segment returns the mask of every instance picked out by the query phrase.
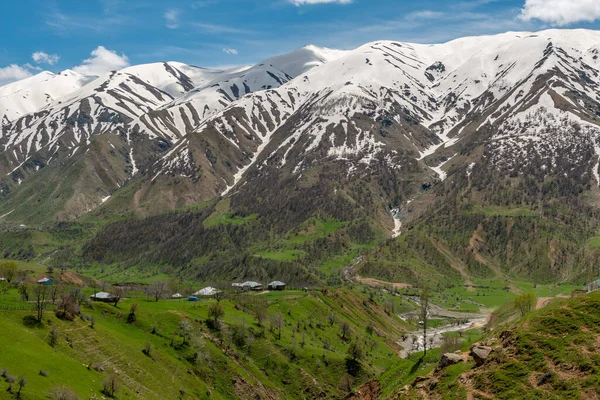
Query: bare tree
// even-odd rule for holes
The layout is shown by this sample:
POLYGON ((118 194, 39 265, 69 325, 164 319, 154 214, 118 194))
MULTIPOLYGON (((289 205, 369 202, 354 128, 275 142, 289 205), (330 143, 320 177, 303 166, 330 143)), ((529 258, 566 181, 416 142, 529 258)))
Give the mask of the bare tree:
POLYGON ((113 289, 112 295, 114 300, 114 307, 118 307, 117 306, 121 299, 125 296, 126 292, 125 288, 121 287, 115 287, 114 291, 113 289))
POLYGON ((118 391, 119 390, 119 386, 118 381, 116 375, 112 374, 111 373, 103 382, 103 391, 107 396, 114 397, 118 391))
POLYGON ((37 318, 38 322, 41 322, 43 318, 43 312, 48 304, 46 302, 48 294, 48 285, 39 285, 39 284, 34 287, 33 292, 33 297, 35 304, 35 309, 37 313, 37 318))
POLYGON ((19 399, 21 398, 21 393, 23 389, 26 385, 28 383, 25 377, 20 377, 17 383, 18 388, 16 397, 19 399))
POLYGON ((74 391, 67 387, 57 387, 53 389, 52 389, 50 393, 49 394, 50 399, 53 400, 79 400, 79 397, 74 391))
POLYGON ((57 298, 58 300, 64 290, 64 288, 62 284, 54 284, 49 287, 49 296, 52 302, 52 304, 56 304, 57 298))
POLYGON ((164 281, 155 281, 150 284, 146 289, 146 293, 149 297, 154 298, 157 303, 161 298, 163 298, 164 297, 169 287, 168 282, 164 281))
POLYGON ((271 330, 274 331, 276 330, 278 334, 278 340, 282 339, 281 338, 281 333, 282 329, 285 324, 285 319, 282 313, 280 312, 273 314, 271 317, 271 330))
POLYGON ((259 326, 262 326, 264 321, 267 317, 268 316, 267 311, 267 304, 263 301, 261 300, 254 305, 252 310, 255 318, 259 326))

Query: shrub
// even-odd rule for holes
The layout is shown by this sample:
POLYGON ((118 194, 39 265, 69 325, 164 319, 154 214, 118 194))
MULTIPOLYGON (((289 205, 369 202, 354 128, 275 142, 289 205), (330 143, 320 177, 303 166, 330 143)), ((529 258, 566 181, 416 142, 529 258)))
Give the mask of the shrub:
POLYGON ((58 387, 53 389, 52 389, 48 395, 48 397, 52 400, 79 400, 79 397, 74 391, 67 387, 58 387))
POLYGON ((54 328, 50 331, 49 339, 49 343, 51 347, 55 347, 58 343, 59 335, 58 329, 54 328))
POLYGON ((108 396, 110 397, 114 397, 117 393, 119 389, 119 384, 116 375, 112 374, 111 373, 103 382, 103 393, 108 396))

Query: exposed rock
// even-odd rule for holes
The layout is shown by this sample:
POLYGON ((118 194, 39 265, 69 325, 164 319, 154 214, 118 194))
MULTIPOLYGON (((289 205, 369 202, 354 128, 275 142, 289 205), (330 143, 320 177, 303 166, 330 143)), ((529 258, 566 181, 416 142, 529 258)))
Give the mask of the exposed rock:
POLYGON ((460 355, 452 353, 446 353, 442 355, 439 367, 444 368, 450 365, 456 364, 462 362, 462 358, 460 355))
POLYGON ((381 389, 378 381, 374 380, 368 382, 364 384, 355 392, 346 397, 345 400, 375 400, 379 398, 381 389))
POLYGON ((430 379, 429 377, 417 376, 414 380, 411 385, 413 387, 420 387, 423 385, 418 385, 430 379))
POLYGON ((474 344, 471 348, 470 354, 473 358, 477 366, 483 365, 490 354, 492 350, 492 348, 487 346, 485 346, 478 344, 474 344))
POLYGON ((546 383, 553 377, 553 373, 552 372, 548 372, 537 377, 537 387, 546 383))

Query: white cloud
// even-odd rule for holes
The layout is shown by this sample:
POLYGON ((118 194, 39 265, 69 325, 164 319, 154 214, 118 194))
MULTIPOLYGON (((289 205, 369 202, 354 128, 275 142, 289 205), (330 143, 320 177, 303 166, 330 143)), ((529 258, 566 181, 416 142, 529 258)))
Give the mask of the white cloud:
POLYGON ((225 48, 224 47, 223 52, 230 55, 236 55, 238 54, 238 50, 233 48, 225 48))
POLYGON ((29 70, 34 71, 42 71, 42 68, 36 65, 35 66, 29 63, 27 63, 23 65, 23 67, 29 70))
POLYGON ((178 16, 178 12, 174 10, 170 10, 166 12, 165 11, 164 17, 166 21, 166 27, 170 29, 177 29, 179 26, 178 16))
POLYGON ((52 65, 56 64, 59 60, 60 58, 61 57, 55 54, 48 54, 44 52, 34 52, 32 55, 32 59, 37 63, 42 63, 52 65))
POLYGON ((121 69, 130 65, 128 57, 124 54, 119 55, 116 51, 109 50, 102 46, 100 46, 91 52, 91 57, 83 61, 81 65, 74 67, 73 70, 85 75, 99 75, 104 73, 121 69))
POLYGON ((600 1, 596 0, 526 0, 521 12, 519 18, 525 21, 530 21, 534 19, 558 26, 563 26, 579 22, 591 22, 600 19, 600 1))
POLYGON ((418 11, 412 12, 406 15, 404 19, 407 20, 422 20, 437 19, 445 15, 443 14, 445 13, 441 12, 428 10, 421 10, 423 11, 418 11))
POLYGON ((17 65, 13 64, 2 68, 0 68, 0 86, 32 76, 31 72, 25 68, 17 65))
POLYGON ((353 2, 353 0, 290 0, 288 1, 297 6, 307 5, 318 4, 332 3, 343 4, 349 4, 353 2))

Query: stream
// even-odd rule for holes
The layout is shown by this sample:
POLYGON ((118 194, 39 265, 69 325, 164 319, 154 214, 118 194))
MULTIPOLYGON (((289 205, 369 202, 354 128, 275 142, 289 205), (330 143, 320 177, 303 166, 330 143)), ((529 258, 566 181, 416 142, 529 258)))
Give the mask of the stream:
MULTIPOLYGON (((487 316, 477 315, 473 315, 476 318, 468 319, 466 323, 458 324, 450 324, 435 328, 429 328, 427 331, 427 349, 438 348, 442 346, 443 333, 462 331, 483 326, 487 320, 487 316)), ((422 330, 408 333, 407 334, 406 340, 401 339, 396 342, 404 348, 399 353, 401 358, 405 358, 409 355, 415 352, 422 351, 424 340, 423 334, 422 330), (412 339, 416 336, 416 340, 412 339)))

